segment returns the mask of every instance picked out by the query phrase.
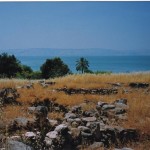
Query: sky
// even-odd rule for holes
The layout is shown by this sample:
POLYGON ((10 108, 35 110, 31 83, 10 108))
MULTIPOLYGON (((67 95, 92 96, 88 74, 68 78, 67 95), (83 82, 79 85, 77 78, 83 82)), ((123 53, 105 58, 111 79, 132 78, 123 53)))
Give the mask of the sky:
POLYGON ((150 49, 150 2, 0 2, 0 49, 8 49, 31 48, 60 48, 64 49, 75 48, 81 49, 79 48, 99 48, 120 50, 145 49, 150 49))

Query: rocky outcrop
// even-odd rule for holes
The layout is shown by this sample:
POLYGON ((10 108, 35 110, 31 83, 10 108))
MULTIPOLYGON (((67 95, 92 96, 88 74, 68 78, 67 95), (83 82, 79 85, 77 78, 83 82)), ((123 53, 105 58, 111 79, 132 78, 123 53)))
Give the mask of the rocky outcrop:
POLYGON ((68 110, 66 106, 59 104, 55 102, 55 99, 49 99, 47 98, 41 101, 38 99, 34 100, 36 101, 30 104, 31 106, 32 107, 28 107, 28 111, 32 113, 35 111, 37 106, 43 106, 47 107, 48 111, 51 112, 55 111, 62 112, 66 112, 64 113, 68 112, 68 110))
POLYGON ((115 88, 114 88, 106 89, 108 88, 104 89, 103 88, 95 89, 91 89, 79 88, 81 89, 68 88, 64 87, 64 88, 57 89, 57 91, 61 92, 60 91, 66 92, 65 93, 70 95, 71 94, 95 94, 104 95, 117 94, 118 92, 119 91, 115 88))

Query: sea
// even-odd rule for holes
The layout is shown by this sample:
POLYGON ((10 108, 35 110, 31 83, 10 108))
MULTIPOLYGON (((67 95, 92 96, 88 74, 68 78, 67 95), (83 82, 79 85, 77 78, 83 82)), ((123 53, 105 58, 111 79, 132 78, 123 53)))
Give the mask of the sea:
MULTIPOLYGON (((93 71, 110 71, 113 73, 128 73, 137 72, 150 71, 150 56, 86 56, 88 57, 83 57, 86 58, 88 60, 89 64, 89 69, 93 71)), ((34 71, 38 71, 40 70, 40 66, 48 59, 55 58, 51 56, 18 56, 17 59, 20 60, 22 64, 30 66, 34 71)), ((63 57, 59 57, 62 59, 64 63, 68 65, 70 69, 73 73, 77 73, 76 68, 76 61, 80 59, 80 56, 70 56, 64 57, 66 56, 61 56, 63 57)))

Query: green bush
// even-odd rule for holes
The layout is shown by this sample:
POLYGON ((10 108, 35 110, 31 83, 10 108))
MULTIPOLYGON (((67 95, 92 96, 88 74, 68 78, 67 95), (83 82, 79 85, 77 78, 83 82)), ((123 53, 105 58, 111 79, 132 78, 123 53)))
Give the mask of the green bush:
POLYGON ((65 64, 64 63, 59 57, 58 57, 51 59, 47 59, 44 64, 40 67, 40 69, 42 73, 42 78, 46 78, 45 79, 57 77, 63 76, 70 73, 70 71, 69 67, 65 64))
POLYGON ((42 73, 40 71, 36 71, 31 74, 31 79, 41 79, 42 77, 42 73))

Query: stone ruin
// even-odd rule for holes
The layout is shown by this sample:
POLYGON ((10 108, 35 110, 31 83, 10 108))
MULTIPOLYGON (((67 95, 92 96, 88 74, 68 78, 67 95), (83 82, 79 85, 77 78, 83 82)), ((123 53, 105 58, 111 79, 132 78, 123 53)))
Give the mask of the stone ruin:
MULTIPOLYGON (((11 132, 16 132, 16 130, 22 128, 16 128, 20 123, 20 127, 24 125, 23 129, 26 129, 27 132, 20 137, 17 138, 17 140, 13 137, 8 138, 8 145, 9 147, 11 142, 11 147, 9 150, 13 150, 12 147, 18 146, 14 142, 14 145, 12 144, 13 140, 15 142, 17 141, 23 144, 23 143, 31 149, 40 150, 69 150, 73 149, 76 150, 85 148, 94 149, 98 149, 101 147, 108 148, 112 146, 118 148, 126 146, 129 143, 138 141, 139 137, 139 133, 136 129, 124 128, 119 126, 119 122, 121 122, 128 119, 127 114, 129 107, 127 104, 127 99, 118 99, 112 103, 108 103, 100 101, 95 105, 95 109, 88 110, 86 111, 82 109, 83 104, 71 107, 64 111, 64 117, 60 120, 53 120, 47 117, 48 112, 54 110, 51 105, 46 106, 43 104, 42 106, 38 105, 32 107, 36 107, 32 111, 35 117, 32 121, 24 118, 16 120, 13 123, 9 128, 11 129, 15 122, 15 128, 11 132)), ((31 107, 28 107, 29 111, 31 113, 31 107)), ((49 103, 55 103, 50 101, 49 103)), ((46 101, 48 102, 48 98, 46 101)))
POLYGON ((129 86, 132 88, 145 88, 149 87, 149 83, 144 83, 136 82, 132 82, 128 84, 130 85, 129 86))
POLYGON ((117 94, 118 92, 117 88, 112 88, 108 89, 106 88, 102 89, 104 88, 92 89, 79 88, 73 89, 75 88, 68 88, 64 87, 64 88, 55 89, 59 92, 61 92, 61 91, 65 92, 65 93, 70 95, 71 94, 95 94, 104 95, 117 94))

